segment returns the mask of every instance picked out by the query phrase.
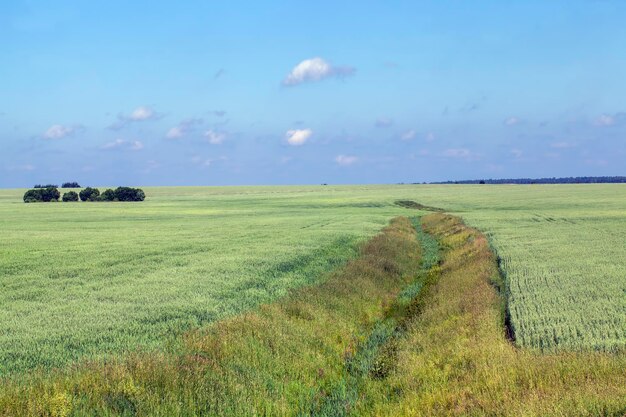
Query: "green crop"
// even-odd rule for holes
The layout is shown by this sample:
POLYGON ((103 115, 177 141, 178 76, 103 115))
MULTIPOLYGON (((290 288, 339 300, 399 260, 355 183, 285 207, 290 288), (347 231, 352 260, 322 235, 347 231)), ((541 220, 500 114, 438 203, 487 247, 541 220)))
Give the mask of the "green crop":
POLYGON ((57 367, 83 359, 96 359, 127 352, 176 349, 177 334, 249 309, 286 294, 290 288, 315 283, 326 273, 356 255, 357 244, 379 231, 394 216, 417 212, 409 204, 397 205, 396 201, 414 201, 423 206, 440 208, 463 217, 465 221, 485 232, 501 258, 508 290, 511 321, 519 346, 550 350, 623 350, 626 339, 626 185, 591 185, 492 186, 488 185, 440 186, 406 185, 378 186, 219 187, 181 187, 145 188, 147 198, 143 203, 79 204, 57 203, 24 205, 21 198, 25 190, 0 190, 0 375, 37 367, 57 367))

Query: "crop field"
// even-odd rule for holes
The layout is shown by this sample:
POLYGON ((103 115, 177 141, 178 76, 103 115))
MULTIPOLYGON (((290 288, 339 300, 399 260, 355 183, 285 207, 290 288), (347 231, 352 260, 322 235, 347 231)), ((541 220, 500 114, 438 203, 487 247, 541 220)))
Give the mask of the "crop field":
POLYGON ((0 288, 0 373, 5 389, 0 395, 0 415, 251 415, 403 415, 437 413, 518 415, 523 409, 530 415, 620 415, 624 410, 626 319, 626 187, 617 185, 501 186, 452 186, 394 185, 388 186, 211 187, 146 188, 147 200, 141 203, 20 203, 21 190, 0 190, 0 288), (463 230, 442 211, 454 214, 484 232, 497 254, 503 277, 497 277, 495 259, 477 232, 463 230), (504 336, 505 311, 517 345, 527 349, 516 350, 504 336), (420 231, 420 218, 430 213, 425 228, 432 236, 420 231), (437 265, 438 252, 443 254, 442 269, 437 265), (509 398, 509 408, 502 408, 502 398, 509 398), (394 218, 383 234, 373 237, 394 218))
POLYGON ((518 345, 545 350, 622 350, 626 343, 626 189, 623 185, 496 186, 451 186, 394 185, 390 186, 216 187, 146 188, 147 200, 138 204, 58 203, 25 205, 20 200, 23 190, 0 190, 0 327, 0 376, 38 367, 59 367, 83 358, 94 359, 136 350, 176 349, 177 336, 184 331, 251 308, 285 295, 290 288, 310 284, 355 255, 358 243, 378 232, 393 216, 423 213, 393 204, 398 200, 412 200, 457 214, 486 233, 501 258, 509 293, 510 322, 518 345))

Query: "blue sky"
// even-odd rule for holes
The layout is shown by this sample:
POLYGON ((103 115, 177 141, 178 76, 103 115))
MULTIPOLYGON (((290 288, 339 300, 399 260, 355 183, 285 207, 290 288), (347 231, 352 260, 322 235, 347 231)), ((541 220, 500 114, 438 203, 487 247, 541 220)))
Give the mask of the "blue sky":
POLYGON ((296 2, 208 1, 152 2, 18 1, 0 2, 0 187, 24 187, 41 182, 78 181, 86 185, 193 185, 417 182, 455 179, 626 174, 626 1, 478 1, 296 2))

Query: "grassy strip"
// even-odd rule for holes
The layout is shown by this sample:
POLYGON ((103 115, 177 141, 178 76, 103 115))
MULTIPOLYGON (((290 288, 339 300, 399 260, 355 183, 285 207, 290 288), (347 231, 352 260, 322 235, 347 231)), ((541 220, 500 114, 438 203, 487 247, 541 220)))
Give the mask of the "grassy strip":
POLYGON ((180 353, 139 353, 127 358, 105 363, 95 362, 49 373, 37 372, 22 380, 4 379, 0 393, 0 416, 104 416, 293 415, 318 414, 332 392, 344 380, 346 363, 371 333, 371 328, 386 315, 401 289, 413 280, 419 265, 420 249, 412 223, 407 218, 398 218, 361 248, 360 256, 335 272, 323 284, 297 289, 280 301, 261 306, 257 311, 237 316, 185 335, 180 353))
POLYGON ((397 200, 393 203, 401 207, 412 209, 422 210, 426 211, 443 212, 444 210, 440 208, 436 207, 429 206, 423 205, 419 203, 412 200, 397 200))
POLYGON ((395 349, 397 339, 401 337, 406 329, 405 323, 406 319, 420 302, 427 297, 429 290, 434 283, 435 273, 439 259, 439 250, 437 240, 422 230, 419 218, 412 218, 412 224, 416 229, 422 252, 420 267, 413 281, 401 291, 396 299, 387 310, 383 318, 375 324, 369 336, 356 350, 354 354, 346 359, 344 377, 328 396, 325 403, 311 414, 318 416, 349 416, 357 401, 365 379, 369 377, 378 378, 385 378, 395 364, 395 349))
POLYGON ((352 415, 393 416, 439 416, 443 415, 474 416, 623 416, 626 411, 626 356, 596 352, 544 354, 515 348, 506 337, 503 314, 503 299, 496 288, 503 288, 498 271, 496 259, 485 237, 476 230, 465 226, 457 217, 441 214, 433 214, 422 218, 425 230, 437 237, 444 251, 440 274, 428 298, 408 321, 406 335, 396 343, 396 364, 385 378, 367 378, 352 415))

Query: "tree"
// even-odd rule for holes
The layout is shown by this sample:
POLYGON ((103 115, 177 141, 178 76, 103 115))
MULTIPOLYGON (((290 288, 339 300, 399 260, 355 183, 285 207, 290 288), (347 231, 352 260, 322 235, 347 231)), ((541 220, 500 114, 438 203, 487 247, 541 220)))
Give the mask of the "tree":
POLYGON ((103 201, 115 201, 116 199, 115 191, 111 189, 106 189, 100 196, 100 200, 103 201))
POLYGON ((80 188, 80 187, 79 183, 75 182, 66 182, 62 184, 61 188, 80 188))
POLYGON ((29 190, 24 194, 23 199, 25 203, 39 202, 43 202, 58 201, 60 193, 56 187, 48 187, 46 188, 38 188, 29 190))
POLYGON ((88 187, 80 191, 79 195, 81 200, 84 201, 98 201, 100 195, 100 191, 99 190, 95 188, 88 187))
POLYGON ((144 191, 138 188, 124 187, 119 187, 114 191, 115 197, 118 201, 142 201, 145 199, 145 195, 144 191))
POLYGON ((62 199, 63 202, 75 202, 79 201, 79 196, 76 192, 72 191, 70 191, 65 193, 64 192, 62 199))
POLYGON ((31 189, 26 192, 23 197, 24 202, 26 203, 41 202, 41 194, 39 189, 31 189))

